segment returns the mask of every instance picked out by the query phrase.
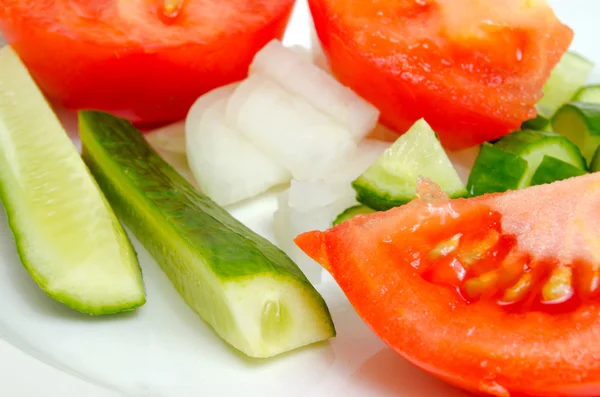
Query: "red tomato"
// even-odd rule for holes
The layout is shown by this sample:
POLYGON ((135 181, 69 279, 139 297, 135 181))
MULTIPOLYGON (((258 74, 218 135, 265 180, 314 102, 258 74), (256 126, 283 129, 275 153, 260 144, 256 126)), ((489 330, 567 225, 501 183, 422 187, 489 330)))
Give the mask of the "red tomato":
POLYGON ((28 67, 38 83, 50 98, 71 109, 95 109, 108 111, 136 122, 149 123, 162 123, 184 118, 191 105, 202 94, 216 87, 244 78, 254 54, 273 38, 282 36, 295 0, 185 0, 176 17, 169 10, 163 11, 164 0, 58 0, 52 1, 30 0, 0 0, 0 28, 28 67))
POLYGON ((550 7, 542 0, 516 0, 496 1, 461 0, 308 0, 317 32, 334 75, 380 109, 382 123, 402 134, 419 118, 425 118, 448 149, 459 149, 497 138, 519 128, 522 121, 536 117, 535 104, 541 98, 543 85, 572 40, 573 31, 558 21, 550 7))
POLYGON ((409 361, 451 383, 470 391, 498 396, 600 396, 600 178, 600 172, 584 176, 522 190, 467 199, 450 200, 440 191, 420 191, 421 198, 386 212, 358 216, 330 230, 309 232, 297 237, 296 244, 330 271, 359 314, 381 339, 409 361))

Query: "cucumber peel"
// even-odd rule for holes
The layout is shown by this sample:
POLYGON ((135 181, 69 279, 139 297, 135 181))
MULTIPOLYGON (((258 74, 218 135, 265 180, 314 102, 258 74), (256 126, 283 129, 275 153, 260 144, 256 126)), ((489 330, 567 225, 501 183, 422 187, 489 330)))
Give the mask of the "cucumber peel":
POLYGON ((567 138, 578 147, 588 163, 591 162, 593 156, 597 148, 600 144, 600 104, 577 102, 572 102, 561 107, 552 119, 552 127, 553 131, 567 138))
POLYGON ((600 104, 600 85, 590 85, 581 88, 577 93, 573 99, 574 102, 580 102, 589 103, 600 104))
POLYGON ((433 131, 424 119, 420 119, 376 160, 369 168, 352 183, 357 195, 357 201, 375 210, 384 211, 397 206, 402 205, 416 198, 417 183, 419 176, 424 176, 429 178, 439 185, 452 198, 462 197, 466 195, 466 189, 458 174, 433 131))
POLYGON ((550 183, 586 174, 585 170, 572 164, 550 156, 544 156, 541 162, 537 168, 531 179, 530 186, 550 183))
POLYGON ((336 226, 358 215, 370 214, 376 212, 375 210, 371 208, 364 205, 357 205, 347 209, 337 216, 333 223, 333 226, 336 226))
MULTIPOLYGON (((564 162, 585 171, 587 168, 586 162, 577 146, 564 137, 552 132, 530 131, 517 131, 499 140, 495 145, 500 148, 519 156, 528 162, 528 166, 521 179, 517 188, 524 188, 529 186, 534 173, 536 173, 545 156, 549 156, 564 162)), ((552 177, 551 173, 548 178, 552 177)))
POLYGON ((527 161, 515 154, 493 145, 489 143, 484 143, 473 166, 467 182, 467 190, 471 196, 479 196, 487 193, 502 192, 518 189, 522 179, 528 167, 527 161))
POLYGON ((125 232, 58 119, 13 49, 7 46, 0 50, 0 150, 0 197, 8 216, 9 225, 15 237, 18 252, 22 263, 36 283, 52 298, 75 310, 92 315, 103 315, 132 310, 143 305, 146 301, 141 272, 136 254, 125 232))
POLYGON ((105 113, 88 111, 80 113, 80 134, 83 146, 83 157, 118 214, 156 260, 187 304, 201 316, 223 340, 248 356, 266 358, 336 336, 335 329, 326 303, 300 270, 281 250, 233 218, 229 213, 195 189, 157 154, 130 123, 105 113))

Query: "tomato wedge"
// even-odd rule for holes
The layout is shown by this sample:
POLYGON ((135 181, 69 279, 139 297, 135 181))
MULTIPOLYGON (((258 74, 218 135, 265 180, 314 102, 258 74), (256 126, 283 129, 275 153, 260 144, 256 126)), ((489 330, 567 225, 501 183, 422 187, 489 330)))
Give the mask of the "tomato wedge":
POLYGON ((521 122, 536 117, 535 103, 541 98, 543 86, 553 68, 571 43, 573 31, 559 21, 545 0, 517 0, 495 1, 466 0, 308 0, 317 33, 332 70, 336 77, 380 109, 382 123, 402 134, 420 118, 425 118, 447 148, 458 149, 495 139, 519 128, 521 122))
POLYGON ((61 0, 51 1, 29 0, 0 0, 0 27, 9 43, 14 47, 40 86, 51 99, 71 109, 96 109, 110 112, 135 122, 147 124, 164 123, 184 118, 191 105, 202 94, 216 87, 242 79, 247 75, 248 67, 256 52, 272 39, 282 37, 295 0, 61 0))
POLYGON ((358 216, 324 232, 314 231, 297 236, 296 243, 302 250, 329 270, 359 314, 381 339, 405 358, 427 371, 455 385, 473 392, 499 396, 600 396, 600 199, 600 172, 523 190, 450 201, 432 182, 421 182, 419 198, 406 205, 384 212, 358 216))

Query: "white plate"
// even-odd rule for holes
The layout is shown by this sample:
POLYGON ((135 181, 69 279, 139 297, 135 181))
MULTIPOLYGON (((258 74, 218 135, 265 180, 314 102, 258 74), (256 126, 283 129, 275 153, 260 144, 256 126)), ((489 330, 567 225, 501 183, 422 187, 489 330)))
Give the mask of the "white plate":
MULTIPOLYGON (((109 397, 113 396, 184 397, 190 396, 309 397, 365 396, 374 397, 461 396, 465 395, 413 367, 383 345, 361 321, 334 282, 326 282, 318 286, 330 307, 339 335, 329 342, 290 353, 272 360, 262 361, 245 359, 231 350, 185 305, 154 261, 140 244, 134 241, 143 267, 148 296, 148 303, 136 313, 105 318, 91 319, 69 310, 48 298, 32 281, 19 262, 4 213, 0 209, 0 395, 14 397, 26 396, 63 397, 68 396, 109 397)), ((600 63, 600 51, 595 39, 600 29, 596 26, 600 8, 600 2, 593 0, 551 0, 560 17, 577 31, 573 48, 600 63)), ((274 197, 267 197, 234 210, 234 215, 258 232, 272 240, 271 219, 275 206, 274 197)), ((306 4, 303 0, 298 5, 286 37, 286 44, 310 45, 309 19, 306 4)))

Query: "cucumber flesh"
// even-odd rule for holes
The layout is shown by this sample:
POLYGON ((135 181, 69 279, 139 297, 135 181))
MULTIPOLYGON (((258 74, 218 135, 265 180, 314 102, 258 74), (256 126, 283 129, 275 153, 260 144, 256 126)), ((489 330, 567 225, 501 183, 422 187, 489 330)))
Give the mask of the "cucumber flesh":
POLYGON ((537 105, 541 115, 550 119, 558 109, 563 105, 572 100, 574 96, 587 81, 594 67, 594 63, 579 54, 568 50, 562 57, 553 70, 548 80, 543 88, 543 96, 537 105))
POLYGON ((80 112, 80 129, 84 158, 116 211, 160 265, 184 300, 210 325, 221 338, 246 355, 254 357, 269 357, 335 336, 335 329, 328 309, 323 299, 295 264, 283 252, 236 220, 225 210, 197 191, 154 152, 135 128, 130 123, 105 113, 95 112, 80 112))
POLYGON ((550 156, 544 156, 531 179, 531 186, 550 183, 586 174, 586 171, 569 163, 550 156))
POLYGON ((479 196, 487 193, 502 192, 518 189, 528 167, 527 161, 515 154, 488 143, 484 143, 474 164, 468 179, 467 188, 468 193, 472 196, 479 196))
POLYGON ((579 148, 583 156, 589 164, 597 148, 600 144, 600 104, 596 104, 579 102, 572 102, 561 107, 552 120, 552 129, 557 133, 567 138, 579 148))
POLYGON ((4 205, 22 263, 35 281, 49 296, 71 308, 92 315, 100 315, 132 310, 146 303, 141 272, 135 252, 127 236, 70 139, 23 64, 11 47, 4 47, 0 52, 0 161, 0 198, 4 205))
POLYGON ((600 85, 592 85, 590 86, 586 86, 580 89, 572 101, 588 103, 600 104, 600 85))
POLYGON ((524 188, 530 185, 531 179, 546 155, 567 163, 582 170, 586 170, 586 162, 578 148, 566 138, 555 133, 551 132, 529 131, 519 131, 502 138, 494 145, 519 156, 528 162, 528 167, 521 179, 517 188, 524 188))
POLYGON ((417 179, 421 176, 428 177, 439 185, 450 197, 455 198, 466 195, 465 187, 460 178, 430 126, 422 119, 414 124, 409 131, 398 138, 394 144, 390 147, 358 178, 353 182, 353 186, 357 193, 357 200, 368 207, 382 211, 404 204, 416 198, 417 179))
POLYGON ((376 211, 369 207, 362 205, 357 205, 347 209, 339 215, 337 217, 333 222, 333 226, 336 226, 358 215, 370 214, 376 212, 376 211))

